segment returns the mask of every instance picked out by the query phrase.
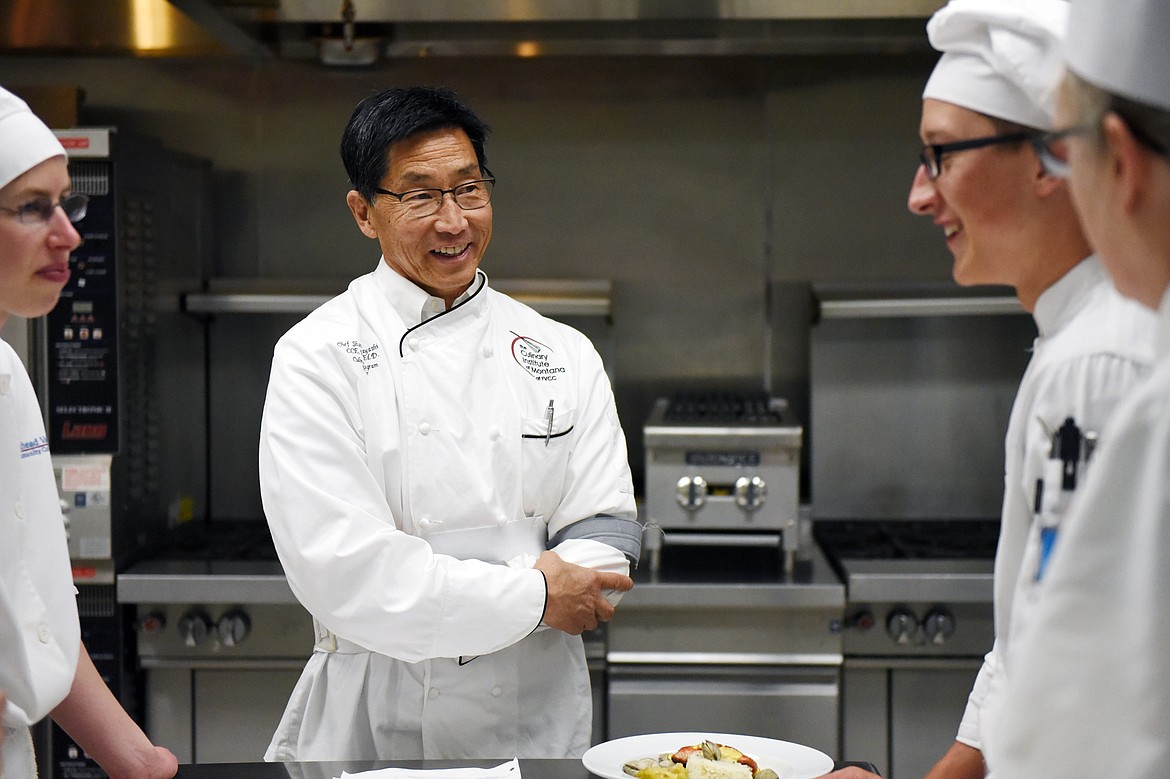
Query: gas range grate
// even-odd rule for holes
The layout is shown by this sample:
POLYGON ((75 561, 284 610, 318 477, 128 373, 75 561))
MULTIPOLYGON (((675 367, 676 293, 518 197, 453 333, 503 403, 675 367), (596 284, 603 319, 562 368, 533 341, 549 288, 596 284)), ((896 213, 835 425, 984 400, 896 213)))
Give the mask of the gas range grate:
POLYGON ((827 556, 832 560, 850 559, 855 560, 911 559, 920 560, 994 559, 1000 527, 999 519, 948 519, 944 520, 819 520, 814 523, 814 536, 827 556))
POLYGON ((781 413, 786 404, 783 400, 772 397, 764 393, 705 392, 701 393, 677 393, 672 396, 664 414, 663 421, 674 424, 784 425, 781 413))

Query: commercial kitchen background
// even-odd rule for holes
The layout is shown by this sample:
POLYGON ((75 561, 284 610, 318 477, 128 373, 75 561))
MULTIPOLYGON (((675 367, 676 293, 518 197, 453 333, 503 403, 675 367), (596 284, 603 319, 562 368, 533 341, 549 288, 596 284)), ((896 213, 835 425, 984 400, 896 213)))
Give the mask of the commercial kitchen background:
MULTIPOLYGON (((213 198, 204 282, 163 294, 216 290, 340 292, 350 278, 373 269, 379 247, 359 234, 343 201, 348 186, 336 149, 348 115, 362 97, 389 86, 442 83, 459 91, 493 126, 487 161, 496 177, 494 239, 482 266, 493 279, 602 280, 611 284, 609 315, 572 318, 595 341, 612 375, 638 491, 643 493, 643 425, 656 398, 681 390, 763 390, 788 399, 804 431, 805 466, 818 450, 826 466, 813 490, 806 471, 802 497, 822 516, 870 510, 870 495, 883 496, 873 516, 966 518, 994 516, 1006 413, 1030 337, 1026 317, 845 319, 816 330, 813 287, 878 285, 894 294, 926 285, 949 294, 951 259, 938 228, 906 211, 906 194, 917 167, 920 92, 935 59, 924 38, 926 13, 893 36, 845 35, 763 55, 705 55, 443 56, 400 58, 363 68, 325 66, 312 55, 267 57, 246 54, 133 56, 81 46, 57 52, 0 50, 0 82, 39 105, 59 106, 83 94, 76 123, 141 135, 210 163, 213 198), (818 440, 810 395, 815 349, 822 355, 819 392, 834 431, 818 440), (975 490, 945 488, 959 472, 981 474, 975 490), (896 416, 871 429, 865 418, 896 416), (936 411, 923 426, 911 416, 936 411), (860 479, 854 461, 871 465, 860 479)), ((979 656, 990 641, 990 560, 982 534, 974 589, 953 561, 930 561, 916 568, 917 586, 891 603, 845 590, 818 556, 813 575, 756 589, 742 617, 790 627, 794 613, 813 628, 803 632, 836 665, 788 669, 769 679, 832 752, 841 701, 842 758, 872 760, 897 779, 919 774, 949 741, 979 656), (961 627, 945 646, 905 647, 881 620, 908 603, 925 624, 942 598, 961 627), (930 591, 939 571, 959 582, 953 589, 930 591), (812 705, 831 722, 809 717, 812 705)), ((261 522, 255 446, 273 343, 302 313, 214 313, 205 320, 207 404, 191 403, 191 431, 207 431, 207 490, 191 497, 194 517, 261 522)), ((155 666, 150 685, 182 690, 210 708, 181 752, 185 759, 257 759, 301 663, 298 651, 283 664, 194 671, 155 666), (241 706, 268 712, 248 728, 221 713, 241 706)), ((708 610, 723 617, 742 592, 710 594, 701 583, 688 592, 647 588, 633 620, 642 626, 701 590, 708 610)), ((191 378, 191 354, 160 360, 158 383, 191 378)), ((260 607, 246 601, 256 629, 241 650, 262 655, 260 607)), ((194 196, 179 181, 168 199, 175 209, 194 196)), ((180 645, 179 609, 163 633, 180 645)), ((226 601, 211 609, 210 617, 237 613, 226 601)), ((747 629, 766 644, 775 634, 747 629)))
MULTIPOLYGON (((376 264, 379 247, 358 232, 343 200, 349 187, 336 149, 352 107, 365 95, 394 85, 445 84, 459 91, 492 125, 488 163, 499 180, 494 197, 495 230, 482 268, 495 278, 607 279, 613 282, 612 323, 592 334, 609 363, 637 477, 641 470, 640 427, 656 395, 707 385, 764 388, 789 398, 798 417, 806 421, 810 281, 948 280, 951 260, 936 227, 906 211, 906 194, 917 164, 919 96, 935 57, 920 51, 908 54, 768 57, 438 58, 397 61, 369 69, 328 68, 311 61, 102 57, 0 57, 3 84, 12 88, 75 86, 85 90, 80 122, 150 135, 171 148, 209 159, 214 169, 213 277, 343 284, 376 264)), ((211 326, 211 515, 220 519, 260 516, 254 450, 272 343, 297 317, 222 317, 211 326)))

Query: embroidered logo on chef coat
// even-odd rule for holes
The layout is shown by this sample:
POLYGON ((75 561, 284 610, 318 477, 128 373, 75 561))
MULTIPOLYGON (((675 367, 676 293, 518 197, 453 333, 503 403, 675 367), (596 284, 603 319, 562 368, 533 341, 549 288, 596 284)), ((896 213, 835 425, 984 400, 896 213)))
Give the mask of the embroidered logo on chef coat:
POLYGON ((368 373, 379 366, 378 360, 380 356, 380 346, 376 343, 367 346, 356 340, 349 340, 336 342, 337 348, 342 349, 349 355, 353 362, 358 364, 368 373))
POLYGON ((46 437, 42 436, 38 437, 28 441, 21 441, 20 446, 20 455, 22 459, 27 458, 46 453, 49 449, 49 445, 46 437))
POLYGON ((511 345, 511 352, 516 362, 538 381, 550 382, 556 380, 560 374, 566 373, 564 366, 559 364, 557 359, 550 347, 529 337, 517 334, 513 331, 514 338, 511 345))

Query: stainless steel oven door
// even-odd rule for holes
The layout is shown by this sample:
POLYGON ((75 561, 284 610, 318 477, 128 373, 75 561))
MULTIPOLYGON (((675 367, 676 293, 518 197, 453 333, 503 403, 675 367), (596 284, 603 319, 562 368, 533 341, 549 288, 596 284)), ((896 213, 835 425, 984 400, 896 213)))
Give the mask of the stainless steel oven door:
POLYGON ((839 728, 840 668, 836 666, 777 666, 702 664, 689 665, 611 664, 609 668, 608 735, 610 739, 642 733, 685 731, 704 731, 762 736, 804 744, 832 755, 839 754, 839 728))
POLYGON ((916 779, 924 775, 953 743, 974 681, 983 658, 846 658, 843 673, 843 691, 842 758, 873 762, 887 779, 916 779))
POLYGON ((148 732, 154 741, 168 746, 182 763, 258 762, 262 759, 301 671, 302 661, 271 661, 260 663, 211 662, 152 668, 146 672, 148 732))

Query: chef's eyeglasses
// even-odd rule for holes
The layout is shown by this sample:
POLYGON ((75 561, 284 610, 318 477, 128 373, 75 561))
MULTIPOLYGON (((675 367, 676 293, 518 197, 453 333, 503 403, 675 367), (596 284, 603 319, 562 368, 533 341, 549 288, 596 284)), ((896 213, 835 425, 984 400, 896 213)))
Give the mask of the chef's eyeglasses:
POLYGON ((1092 128, 1086 125, 1082 125, 1043 134, 1033 142, 1036 152, 1046 173, 1061 178, 1067 178, 1070 171, 1067 140, 1070 137, 1089 133, 1092 128))
POLYGON ((74 193, 63 197, 60 201, 54 202, 46 198, 38 198, 27 202, 15 208, 0 207, 0 211, 14 215, 20 224, 31 225, 43 225, 48 223, 54 215, 57 208, 61 208, 71 223, 75 223, 83 219, 87 213, 88 203, 88 195, 80 193, 74 193))
POLYGON ((1044 134, 1036 131, 1021 131, 941 144, 927 144, 922 147, 919 158, 930 180, 935 180, 941 175, 943 158, 946 154, 990 146, 1030 141, 1035 145, 1044 134))
POLYGON ((377 193, 394 197, 405 206, 409 215, 414 218, 425 218, 440 212, 445 194, 450 194, 461 210, 477 210, 489 204, 496 179, 485 167, 484 172, 488 177, 483 179, 468 181, 450 189, 432 188, 424 188, 398 193, 377 187, 374 188, 377 193))
MULTIPOLYGON (((1065 178, 1069 176, 1068 148, 1066 139, 1072 136, 1090 134, 1094 128, 1089 125, 1079 125, 1062 130, 1044 134, 1035 143, 1037 153, 1047 173, 1054 176, 1065 178)), ((1114 108, 1112 111, 1118 115, 1138 141, 1153 151, 1163 156, 1167 155, 1167 148, 1139 123, 1114 108)))

